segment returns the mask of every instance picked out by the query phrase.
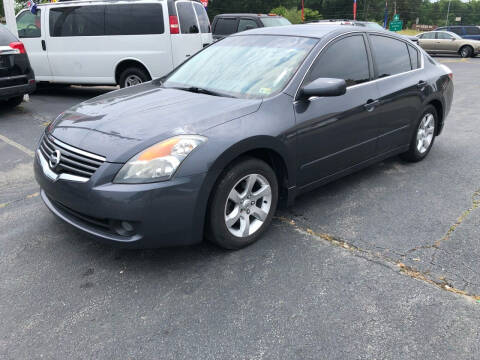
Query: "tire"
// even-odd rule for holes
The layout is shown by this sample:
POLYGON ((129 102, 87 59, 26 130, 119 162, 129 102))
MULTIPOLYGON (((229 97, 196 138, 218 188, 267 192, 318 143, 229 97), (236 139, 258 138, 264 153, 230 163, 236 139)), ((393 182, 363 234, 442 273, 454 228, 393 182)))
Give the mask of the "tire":
POLYGON ((122 72, 119 77, 119 84, 121 88, 129 87, 143 83, 151 80, 150 76, 144 69, 137 67, 129 67, 122 72))
POLYGON ((269 227, 277 207, 278 201, 278 181, 275 173, 271 167, 263 161, 255 158, 244 157, 224 170, 213 191, 207 216, 207 226, 206 235, 208 240, 225 249, 240 249, 257 241, 269 227), (253 187, 248 191, 249 180, 253 187), (232 220, 227 226, 227 216, 232 220))
POLYGON ((411 162, 417 162, 423 160, 429 153, 434 143, 438 124, 438 116, 435 107, 428 105, 424 110, 418 121, 416 123, 415 130, 412 137, 409 150, 401 155, 402 159, 411 162), (432 125, 428 127, 425 122, 432 125), (421 146, 420 142, 423 137, 423 141, 421 146))
POLYGON ((464 58, 468 58, 472 56, 473 52, 473 50, 471 46, 465 45, 459 51, 461 57, 464 58))
POLYGON ((7 106, 5 107, 11 108, 15 107, 21 104, 23 100, 23 95, 19 96, 16 97, 12 98, 11 98, 1 103, 7 106))

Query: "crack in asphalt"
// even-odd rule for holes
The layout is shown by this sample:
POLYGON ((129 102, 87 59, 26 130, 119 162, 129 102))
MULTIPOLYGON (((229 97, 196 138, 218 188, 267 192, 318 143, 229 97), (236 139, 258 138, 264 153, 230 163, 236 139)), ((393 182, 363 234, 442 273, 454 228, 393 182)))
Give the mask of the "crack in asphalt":
POLYGON ((15 203, 29 199, 34 198, 39 196, 41 194, 38 192, 36 192, 19 199, 17 199, 3 203, 0 203, 0 209, 2 209, 15 203))
MULTIPOLYGON (((480 294, 474 294, 454 287, 446 278, 441 276, 438 280, 430 277, 428 272, 423 272, 413 267, 406 265, 400 261, 384 255, 380 253, 358 247, 334 236, 326 233, 318 233, 309 228, 305 228, 298 225, 295 220, 280 216, 275 216, 276 219, 292 227, 298 232, 329 243, 335 246, 346 250, 368 261, 373 261, 377 263, 380 261, 394 271, 395 267, 398 269, 397 273, 408 276, 412 278, 434 286, 442 290, 457 294, 465 297, 476 302, 480 302, 480 294)), ((474 198, 480 194, 480 190, 475 193, 474 198)), ((480 206, 480 198, 479 200, 475 208, 480 206)))

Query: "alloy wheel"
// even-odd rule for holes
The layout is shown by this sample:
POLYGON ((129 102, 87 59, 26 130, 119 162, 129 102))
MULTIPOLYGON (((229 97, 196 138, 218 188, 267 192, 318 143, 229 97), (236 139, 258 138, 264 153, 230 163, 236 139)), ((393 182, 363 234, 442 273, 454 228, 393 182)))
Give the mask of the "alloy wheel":
POLYGON ((418 128, 417 135, 417 149, 420 154, 424 154, 429 148, 433 140, 435 127, 435 117, 430 113, 426 113, 422 119, 418 128))
POLYGON ((225 206, 224 218, 227 228, 232 235, 243 238, 251 235, 258 231, 264 223, 271 209, 272 201, 272 194, 271 185, 265 177, 259 174, 249 174, 237 182, 231 190, 228 196, 225 206))
POLYGON ((135 75, 131 74, 133 75, 129 75, 125 80, 125 87, 128 87, 138 85, 142 83, 143 82, 141 78, 139 76, 135 75))

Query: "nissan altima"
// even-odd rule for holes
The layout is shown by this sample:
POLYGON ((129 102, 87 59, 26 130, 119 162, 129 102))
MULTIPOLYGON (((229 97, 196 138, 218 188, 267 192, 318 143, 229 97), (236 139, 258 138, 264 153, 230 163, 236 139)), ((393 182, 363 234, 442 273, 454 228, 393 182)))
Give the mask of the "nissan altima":
POLYGON ((238 249, 255 242, 265 233, 279 204, 290 205, 298 195, 399 153, 406 161, 420 161, 426 157, 443 128, 451 106, 453 91, 452 72, 445 66, 437 63, 416 45, 393 33, 375 29, 341 26, 298 25, 273 28, 263 28, 235 34, 201 51, 165 77, 137 86, 112 92, 82 103, 61 114, 46 130, 39 143, 34 166, 43 201, 54 214, 75 227, 109 242, 135 247, 156 247, 197 243, 206 238, 225 248, 238 249))

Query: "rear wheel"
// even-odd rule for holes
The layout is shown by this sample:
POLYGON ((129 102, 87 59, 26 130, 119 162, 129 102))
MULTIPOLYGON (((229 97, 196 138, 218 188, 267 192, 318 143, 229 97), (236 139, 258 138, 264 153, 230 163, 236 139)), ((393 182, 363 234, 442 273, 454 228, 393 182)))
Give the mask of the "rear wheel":
POLYGON ((142 83, 146 82, 150 80, 150 76, 145 70, 138 67, 129 67, 122 72, 119 77, 119 84, 121 88, 123 88, 138 85, 142 83))
POLYGON ((461 57, 463 58, 467 58, 472 56, 473 52, 473 48, 467 45, 461 48, 459 52, 461 57))
POLYGON ((416 162, 423 160, 429 153, 433 145, 435 139, 436 127, 438 123, 438 119, 436 109, 432 105, 428 105, 425 109, 417 123, 416 130, 412 137, 409 150, 401 156, 405 161, 416 162))
POLYGON ((278 203, 278 182, 275 173, 269 165, 263 161, 253 158, 244 158, 227 168, 213 191, 208 217, 207 236, 209 240, 226 249, 239 249, 249 245, 258 240, 270 225, 278 203))
POLYGON ((1 103, 2 104, 6 105, 5 106, 10 108, 15 107, 21 104, 23 100, 23 95, 19 96, 16 97, 12 98, 11 98, 1 103))

